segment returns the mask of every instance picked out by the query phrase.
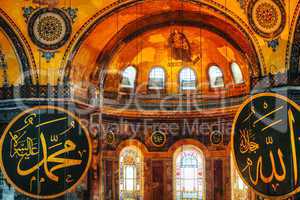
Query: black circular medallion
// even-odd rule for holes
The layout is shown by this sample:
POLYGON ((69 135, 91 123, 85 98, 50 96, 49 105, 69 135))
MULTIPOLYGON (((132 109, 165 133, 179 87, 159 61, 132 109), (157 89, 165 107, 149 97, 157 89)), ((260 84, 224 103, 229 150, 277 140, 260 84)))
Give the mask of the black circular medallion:
POLYGON ((57 8, 41 8, 32 14, 32 15, 29 19, 28 25, 28 29, 29 35, 33 42, 39 47, 48 50, 53 50, 57 49, 61 47, 66 43, 70 36, 72 31, 71 21, 64 11, 57 8))
POLYGON ((232 143, 234 159, 236 167, 243 181, 260 195, 270 199, 277 198, 284 198, 299 191, 300 177, 300 145, 300 107, 293 101, 281 95, 272 93, 261 93, 252 97, 245 101, 239 109, 235 117, 232 132, 232 143))
POLYGON ((56 198, 75 188, 86 175, 91 159, 91 142, 87 131, 80 123, 76 116, 64 109, 58 107, 48 106, 37 106, 21 113, 10 122, 3 134, 0 141, 0 165, 4 176, 10 184, 14 186, 17 191, 23 194, 34 198, 41 199, 56 198))
POLYGON ((166 134, 164 132, 158 131, 156 131, 152 133, 151 137, 151 141, 153 145, 157 147, 161 147, 164 146, 165 142, 166 144, 166 134))
POLYGON ((106 141, 107 144, 111 145, 115 143, 115 135, 113 131, 108 131, 110 132, 107 132, 105 137, 106 141))
POLYGON ((213 131, 210 136, 211 143, 214 145, 218 145, 222 143, 223 141, 223 136, 222 132, 218 131, 213 131))

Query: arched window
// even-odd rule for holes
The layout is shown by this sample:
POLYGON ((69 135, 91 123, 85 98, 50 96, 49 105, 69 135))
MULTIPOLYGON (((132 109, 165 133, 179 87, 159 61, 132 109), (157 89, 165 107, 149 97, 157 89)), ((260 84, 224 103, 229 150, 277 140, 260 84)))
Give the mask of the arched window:
POLYGON ((250 191, 246 185, 244 183, 240 177, 237 171, 234 166, 234 162, 232 158, 231 160, 231 178, 232 198, 230 199, 235 200, 246 200, 251 199, 250 194, 251 196, 250 191))
POLYGON ((175 191, 174 198, 175 200, 196 199, 201 200, 205 199, 205 185, 204 166, 204 158, 203 153, 194 146, 187 145, 181 147, 175 152, 174 157, 174 165, 175 163, 174 172, 174 178, 175 184, 174 182, 175 191))
POLYGON ((185 67, 187 68, 182 69, 180 73, 180 86, 181 90, 192 90, 196 89, 196 76, 194 71, 190 68, 185 67))
POLYGON ((210 85, 213 89, 214 88, 224 87, 224 83, 223 74, 221 70, 218 66, 212 66, 209 69, 208 73, 209 75, 210 85))
POLYGON ((149 89, 164 89, 165 79, 165 73, 163 68, 159 67, 154 67, 156 68, 151 69, 149 76, 149 89))
POLYGON ((243 77, 242 72, 239 65, 238 64, 234 62, 234 63, 231 64, 231 70, 233 75, 234 81, 236 84, 240 84, 244 82, 244 81, 243 77))
POLYGON ((120 180, 119 185, 120 193, 120 199, 125 200, 141 200, 142 198, 142 194, 143 186, 142 188, 143 166, 143 160, 142 153, 137 148, 133 147, 127 147, 122 150, 120 154, 119 169, 119 176, 120 180))
POLYGON ((132 66, 127 67, 123 72, 122 77, 121 87, 124 88, 134 88, 135 84, 136 74, 136 69, 132 66))

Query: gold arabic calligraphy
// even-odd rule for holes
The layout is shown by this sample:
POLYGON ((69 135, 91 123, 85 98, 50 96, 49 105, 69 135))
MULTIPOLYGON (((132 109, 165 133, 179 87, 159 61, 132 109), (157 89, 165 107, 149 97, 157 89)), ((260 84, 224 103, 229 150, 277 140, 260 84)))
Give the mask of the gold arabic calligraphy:
MULTIPOLYGON (((245 166, 242 170, 242 172, 248 172, 248 176, 252 184, 255 186, 259 183, 259 180, 266 184, 268 184, 275 180, 278 182, 282 182, 286 180, 287 172, 286 165, 283 152, 280 148, 275 148, 277 151, 277 155, 279 159, 281 170, 279 171, 276 164, 273 151, 271 150, 268 151, 268 155, 271 165, 271 171, 269 175, 264 175, 264 167, 263 163, 267 162, 261 154, 256 161, 249 157, 247 157, 245 166)), ((256 150, 260 149, 260 145, 256 143, 253 135, 248 129, 243 129, 239 131, 240 140, 239 149, 240 154, 247 154, 252 153, 256 154, 256 150)), ((288 124, 290 132, 291 147, 292 151, 292 155, 294 182, 295 186, 298 182, 298 170, 295 141, 294 125, 295 121, 293 113, 290 108, 288 111, 288 124)), ((250 109, 251 113, 242 121, 244 123, 254 116, 259 117, 252 125, 252 128, 254 128, 258 122, 263 121, 268 122, 265 128, 261 128, 261 133, 267 129, 280 123, 283 119, 276 119, 274 123, 269 123, 271 120, 267 118, 272 115, 278 111, 283 109, 283 106, 274 109, 263 116, 259 115, 255 110, 252 105, 250 109)), ((266 136, 265 143, 266 141, 266 145, 273 145, 274 141, 272 136, 266 136)), ((280 184, 276 183, 272 188, 275 192, 280 184)), ((268 104, 264 101, 264 109, 268 109, 268 104)))
MULTIPOLYGON (((47 142, 44 134, 40 129, 41 126, 49 125, 49 124, 64 120, 66 120, 66 117, 60 118, 54 120, 50 120, 39 124, 35 126, 38 130, 39 140, 42 145, 39 149, 37 145, 38 138, 31 138, 27 136, 25 140, 21 139, 27 135, 27 127, 34 125, 33 121, 37 114, 31 114, 25 118, 24 123, 25 125, 16 131, 13 132, 9 132, 11 139, 11 151, 10 156, 12 157, 16 156, 20 158, 17 164, 17 173, 21 176, 26 176, 31 174, 37 170, 42 166, 47 177, 51 180, 57 182, 59 181, 59 176, 55 175, 55 171, 64 168, 80 165, 83 161, 79 159, 62 158, 60 156, 72 151, 76 150, 76 145, 73 141, 69 140, 65 140, 64 143, 60 142, 59 144, 59 137, 69 132, 73 128, 76 126, 74 121, 71 122, 69 127, 64 131, 58 134, 54 134, 50 136, 51 140, 49 141, 52 143, 57 143, 50 147, 47 146, 47 142), (27 169, 24 168, 23 163, 24 159, 28 159, 32 156, 38 155, 41 148, 42 152, 43 159, 33 166, 27 169), (63 148, 49 155, 48 150, 59 146, 63 146, 63 148), (53 163, 56 165, 50 165, 53 166, 49 168, 48 163, 53 163)), ((31 182, 37 178, 34 177, 33 176, 31 182)))

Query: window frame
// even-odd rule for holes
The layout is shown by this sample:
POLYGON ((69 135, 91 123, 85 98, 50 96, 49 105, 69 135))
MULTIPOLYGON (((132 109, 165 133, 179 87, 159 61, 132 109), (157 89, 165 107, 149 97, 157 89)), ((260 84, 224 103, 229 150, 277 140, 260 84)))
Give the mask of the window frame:
POLYGON ((230 69, 234 84, 239 85, 241 85, 245 83, 244 75, 242 70, 239 64, 235 61, 234 61, 230 63, 230 69), (238 83, 236 81, 234 73, 232 68, 233 64, 236 64, 239 69, 240 72, 242 77, 240 78, 242 78, 242 82, 238 83))
POLYGON ((134 65, 128 64, 130 65, 125 65, 127 66, 123 68, 121 73, 121 77, 119 87, 122 90, 127 90, 134 91, 136 88, 137 79, 138 75, 138 70, 136 66, 134 65), (126 70, 127 69, 131 67, 135 69, 135 77, 133 83, 133 87, 126 87, 126 86, 122 84, 124 77, 123 75, 126 70))
MULTIPOLYGON (((235 165, 235 162, 232 154, 230 154, 230 176, 231 194, 231 200, 236 200, 235 192, 242 193, 243 193, 242 196, 246 195, 246 198, 243 200, 250 199, 251 199, 251 189, 243 182, 241 177, 235 165), (241 183, 241 185, 238 184, 241 183), (235 187, 236 186, 238 187, 235 187), (241 187, 243 188, 240 188, 241 187)), ((240 200, 239 197, 238 200, 240 200)))
POLYGON ((198 79, 196 71, 195 72, 194 68, 186 66, 184 67, 182 67, 179 71, 178 78, 178 82, 179 86, 178 88, 180 92, 186 92, 193 91, 197 91, 198 87, 198 79), (181 82, 182 82, 181 78, 181 74, 183 70, 186 70, 184 69, 188 69, 192 71, 195 77, 195 88, 193 89, 183 89, 182 86, 181 82))
MULTIPOLYGON (((120 152, 118 158, 119 162, 118 163, 118 172, 119 170, 118 176, 119 180, 119 184, 118 186, 119 190, 118 195, 119 193, 119 198, 121 198, 121 194, 125 192, 127 195, 131 193, 133 194, 131 195, 136 195, 143 199, 144 195, 144 168, 144 156, 142 152, 138 147, 132 145, 130 146, 125 146, 120 152), (132 178, 134 188, 133 190, 129 190, 125 189, 126 187, 126 180, 131 178, 126 178, 126 173, 125 175, 126 167, 127 166, 132 166, 134 165, 124 164, 124 161, 121 161, 122 156, 124 160, 126 151, 133 151, 137 154, 139 159, 139 163, 134 167, 135 174, 133 174, 133 180, 132 178), (122 185, 123 183, 123 188, 121 188, 121 179, 123 180, 122 185), (139 189, 138 190, 136 189, 137 185, 139 185, 139 189), (137 165, 139 165, 139 168, 137 168, 137 165), (121 172, 123 176, 121 178, 121 172), (123 164, 123 167, 120 165, 123 164)), ((136 158, 135 161, 137 160, 136 158)))
POLYGON ((162 91, 166 90, 166 86, 167 80, 166 71, 164 67, 157 65, 158 66, 153 66, 150 70, 148 74, 148 82, 147 87, 149 91, 162 91), (151 80, 150 76, 153 70, 157 68, 160 69, 163 71, 164 78, 163 83, 163 87, 161 88, 151 88, 150 84, 150 80, 151 80))
MULTIPOLYGON (((176 173, 177 167, 176 163, 179 155, 180 156, 185 151, 196 151, 202 161, 202 172, 203 172, 201 177, 202 179, 202 188, 203 200, 206 200, 206 158, 203 150, 194 145, 188 144, 186 145, 182 145, 178 147, 175 151, 173 155, 173 172, 172 176, 173 182, 173 200, 178 200, 176 199, 177 195, 177 178, 176 173)), ((198 179, 198 177, 194 178, 197 179, 198 179)))
POLYGON ((207 71, 207 75, 209 84, 209 88, 215 90, 217 90, 224 89, 226 84, 225 83, 225 77, 223 69, 218 65, 216 64, 210 64, 208 67, 207 71), (211 68, 213 68, 213 67, 217 68, 222 74, 223 85, 221 86, 213 86, 212 83, 212 78, 210 72, 211 68))

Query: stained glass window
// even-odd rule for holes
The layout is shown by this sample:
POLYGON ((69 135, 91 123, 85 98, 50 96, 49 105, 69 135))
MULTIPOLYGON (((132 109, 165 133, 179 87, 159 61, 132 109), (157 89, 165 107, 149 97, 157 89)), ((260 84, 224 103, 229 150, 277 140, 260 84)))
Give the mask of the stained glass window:
POLYGON ((162 89, 164 88, 165 80, 165 73, 163 68, 160 67, 156 67, 154 68, 150 71, 149 78, 149 89, 162 89))
POLYGON ((135 68, 132 66, 127 67, 123 72, 122 77, 121 87, 124 88, 134 88, 135 84, 136 74, 137 73, 135 68))
POLYGON ((191 146, 182 146, 175 154, 174 160, 175 164, 175 185, 176 189, 175 194, 175 200, 201 200, 205 199, 205 187, 204 182, 205 184, 204 173, 204 157, 201 151, 196 148, 197 147, 191 146))
POLYGON ((234 62, 234 63, 231 64, 231 70, 233 75, 234 81, 236 84, 240 84, 244 82, 243 76, 239 65, 238 64, 234 62))
POLYGON ((232 200, 246 200, 250 199, 249 194, 250 196, 250 192, 248 188, 244 183, 240 177, 234 165, 233 160, 231 160, 231 176, 232 194, 232 200))
POLYGON ((196 76, 194 71, 190 68, 185 67, 187 68, 182 69, 180 73, 180 86, 181 90, 192 90, 196 89, 196 76))
POLYGON ((210 85, 213 89, 214 88, 224 87, 224 84, 223 73, 219 67, 217 66, 212 66, 209 69, 208 73, 209 75, 210 85))
POLYGON ((143 168, 142 159, 142 155, 140 151, 136 148, 134 147, 125 147, 121 152, 119 165, 120 169, 119 173, 120 177, 120 200, 142 200, 142 181, 143 173, 142 166, 143 168))

